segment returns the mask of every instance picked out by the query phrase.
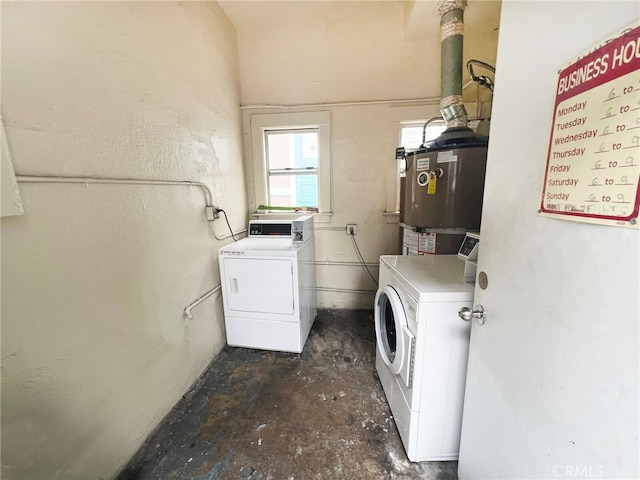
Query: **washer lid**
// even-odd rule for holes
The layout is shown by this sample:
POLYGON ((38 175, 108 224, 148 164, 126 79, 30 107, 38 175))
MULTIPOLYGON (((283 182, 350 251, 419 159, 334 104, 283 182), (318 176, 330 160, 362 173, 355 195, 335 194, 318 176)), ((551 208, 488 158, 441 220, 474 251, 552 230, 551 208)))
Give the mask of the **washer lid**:
POLYGON ((401 256, 380 256, 381 267, 389 269, 392 275, 413 298, 420 302, 431 301, 473 301, 473 288, 464 283, 464 262, 455 255, 409 255, 401 256))

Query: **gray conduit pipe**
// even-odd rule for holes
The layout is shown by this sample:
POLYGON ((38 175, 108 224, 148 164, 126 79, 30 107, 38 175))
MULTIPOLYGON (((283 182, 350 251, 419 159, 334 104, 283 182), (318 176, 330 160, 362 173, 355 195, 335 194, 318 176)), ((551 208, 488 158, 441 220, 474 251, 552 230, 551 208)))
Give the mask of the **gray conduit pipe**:
MULTIPOLYGON (((205 198, 206 207, 213 209, 215 208, 212 203, 212 195, 211 191, 207 185, 201 182, 183 181, 145 180, 139 179, 117 178, 89 177, 50 176, 49 176, 16 175, 16 181, 24 183, 56 183, 79 184, 117 184, 140 185, 182 186, 199 188, 202 191, 205 198)), ((213 229, 213 220, 209 220, 211 227, 211 232, 217 240, 225 240, 233 235, 230 233, 218 237, 213 229)), ((246 232, 246 228, 233 233, 238 234, 246 232)))
POLYGON ((387 105, 413 103, 417 103, 438 104, 440 98, 434 97, 426 97, 422 98, 414 98, 400 99, 382 100, 360 101, 307 104, 292 104, 288 105, 278 104, 259 104, 241 105, 240 110, 259 109, 286 109, 309 108, 339 107, 346 106, 380 105, 387 105))
POLYGON ((185 317, 188 319, 193 319, 192 309, 193 309, 222 288, 222 285, 218 285, 204 294, 186 307, 183 312, 185 317))
MULTIPOLYGON (((222 289, 222 285, 218 285, 204 294, 185 308, 183 312, 184 316, 188 319, 193 319, 193 315, 192 310, 197 306, 203 302, 208 298, 217 292, 222 289)), ((375 294, 377 291, 364 290, 346 289, 336 288, 320 287, 316 287, 315 290, 318 291, 336 292, 343 293, 370 294, 375 294)))
POLYGON ((339 293, 350 293, 363 294, 374 295, 378 292, 371 290, 361 290, 341 288, 318 287, 314 289, 317 291, 336 292, 339 293))
MULTIPOLYGON (((311 261, 311 263, 317 266, 330 266, 351 267, 362 267, 362 262, 346 262, 330 261, 326 261, 311 261)), ((368 262, 365 264, 369 267, 379 268, 379 263, 372 263, 368 262)))

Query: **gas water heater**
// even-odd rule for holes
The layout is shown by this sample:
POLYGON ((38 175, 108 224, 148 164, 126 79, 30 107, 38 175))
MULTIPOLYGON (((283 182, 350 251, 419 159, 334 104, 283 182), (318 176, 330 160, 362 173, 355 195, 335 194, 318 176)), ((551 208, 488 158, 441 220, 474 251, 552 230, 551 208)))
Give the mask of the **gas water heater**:
POLYGON ((467 231, 479 232, 481 219, 487 154, 488 137, 476 134, 468 128, 448 130, 435 139, 422 145, 420 149, 408 152, 398 152, 405 160, 404 175, 401 179, 400 206, 401 245, 403 254, 453 254, 457 252, 467 231))
POLYGON ((403 196, 401 200, 401 222, 408 225, 419 228, 457 230, 479 230, 481 218, 488 142, 488 137, 476 134, 471 129, 452 129, 424 145, 418 150, 406 153, 406 164, 403 196))

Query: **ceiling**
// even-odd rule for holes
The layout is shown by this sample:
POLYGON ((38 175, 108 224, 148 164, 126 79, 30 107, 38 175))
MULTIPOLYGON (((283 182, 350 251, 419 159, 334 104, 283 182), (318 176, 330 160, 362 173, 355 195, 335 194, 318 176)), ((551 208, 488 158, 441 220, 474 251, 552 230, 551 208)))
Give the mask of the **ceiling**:
MULTIPOLYGON (((439 38, 439 16, 436 11, 441 0, 341 0, 222 0, 218 2, 240 34, 244 31, 263 29, 295 23, 302 23, 316 18, 351 14, 361 11, 365 14, 368 9, 380 7, 381 3, 402 5, 405 13, 404 33, 405 39, 414 40, 439 38)), ((499 0, 470 0, 464 13, 465 23, 475 28, 465 30, 465 41, 471 43, 482 38, 498 29, 501 3, 499 0)))
MULTIPOLYGON (((440 69, 432 67, 440 56, 440 16, 437 12, 440 0, 220 0, 219 4, 236 28, 238 37, 243 103, 250 104, 276 103, 280 104, 389 98, 431 98, 439 95, 440 69), (363 87, 357 79, 359 75, 377 79, 363 87), (314 54, 315 63, 306 64, 306 49, 314 54), (409 65, 410 75, 397 75, 409 65), (419 82, 411 81, 412 77, 420 78, 419 82), (346 68, 336 68, 339 63, 346 68), (277 72, 289 72, 285 76, 277 72)), ((469 0, 465 11, 463 66, 469 59, 477 59, 495 67, 501 6, 500 0, 469 0)), ((479 88, 463 89, 464 102, 476 102, 479 88)), ((488 75, 487 71, 479 68, 475 74, 488 75)))

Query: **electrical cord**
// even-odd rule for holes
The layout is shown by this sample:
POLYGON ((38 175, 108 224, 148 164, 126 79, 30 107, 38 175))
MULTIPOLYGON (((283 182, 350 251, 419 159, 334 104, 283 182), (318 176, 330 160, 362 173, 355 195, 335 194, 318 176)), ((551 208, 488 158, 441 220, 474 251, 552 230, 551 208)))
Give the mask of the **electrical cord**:
POLYGON ((494 89, 494 82, 491 78, 482 75, 478 76, 475 75, 473 69, 473 65, 476 65, 486 69, 493 73, 495 76, 495 68, 487 63, 477 60, 472 60, 467 61, 467 67, 469 75, 471 80, 488 89, 493 93, 494 89))
POLYGON ((351 238, 355 249, 360 260, 362 264, 362 265, 377 287, 378 286, 378 282, 377 281, 370 271, 366 264, 355 239, 355 235, 351 235, 351 238))
POLYGON ((217 210, 218 212, 222 212, 224 214, 225 220, 229 229, 229 230, 234 241, 237 241, 236 237, 235 237, 232 229, 229 222, 226 212, 222 209, 218 208, 217 210))

